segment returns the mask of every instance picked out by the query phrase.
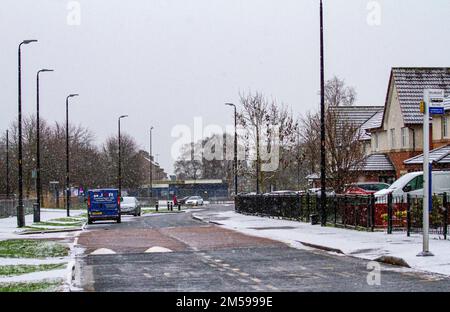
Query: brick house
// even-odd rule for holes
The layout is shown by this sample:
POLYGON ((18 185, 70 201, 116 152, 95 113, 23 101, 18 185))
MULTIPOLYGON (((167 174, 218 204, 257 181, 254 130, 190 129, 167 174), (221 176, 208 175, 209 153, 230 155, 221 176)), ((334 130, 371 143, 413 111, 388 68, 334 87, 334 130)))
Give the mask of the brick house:
MULTIPOLYGON (((365 129, 371 134, 372 153, 380 153, 388 156, 394 167, 397 178, 411 170, 405 161, 419 155, 423 152, 423 116, 420 112, 420 103, 423 98, 424 89, 444 89, 447 98, 450 94, 450 68, 392 68, 381 122, 365 129)), ((437 148, 450 144, 449 127, 449 106, 445 116, 433 116, 430 126, 430 149, 437 148)))

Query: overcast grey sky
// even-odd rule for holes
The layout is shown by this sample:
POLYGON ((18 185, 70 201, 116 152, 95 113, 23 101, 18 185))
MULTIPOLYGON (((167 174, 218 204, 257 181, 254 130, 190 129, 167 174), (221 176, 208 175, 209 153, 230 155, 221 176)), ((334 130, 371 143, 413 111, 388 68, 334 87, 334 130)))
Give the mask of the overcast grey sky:
MULTIPOLYGON (((319 83, 319 39, 318 0, 81 0, 81 25, 67 25, 67 16, 75 12, 66 8, 70 0, 2 0, 0 14, 0 67, 2 71, 0 78, 0 131, 4 131, 17 116, 17 45, 24 39, 39 39, 39 43, 23 47, 23 108, 25 114, 35 113, 35 74, 39 68, 54 68, 56 72, 43 75, 41 87, 41 116, 49 121, 65 119, 65 96, 69 93, 80 93, 80 97, 72 101, 71 120, 94 131, 98 143, 117 131, 117 117, 123 113, 131 116, 123 122, 123 131, 134 136, 142 148, 148 149, 150 124, 155 126, 153 152, 160 154, 159 161, 169 172, 173 172, 173 160, 170 155, 171 144, 177 139, 171 137, 172 126, 179 124, 193 125, 194 116, 202 116, 205 124, 232 124, 232 112, 223 102, 237 102, 239 91, 258 90, 291 106, 296 115, 317 107, 319 83)), ((366 8, 370 0, 325 0, 326 78, 337 75, 356 88, 358 105, 383 105, 391 66, 449 66, 450 36, 450 0, 392 0, 376 1, 381 7, 381 25, 368 25, 367 18, 375 10, 366 8)))

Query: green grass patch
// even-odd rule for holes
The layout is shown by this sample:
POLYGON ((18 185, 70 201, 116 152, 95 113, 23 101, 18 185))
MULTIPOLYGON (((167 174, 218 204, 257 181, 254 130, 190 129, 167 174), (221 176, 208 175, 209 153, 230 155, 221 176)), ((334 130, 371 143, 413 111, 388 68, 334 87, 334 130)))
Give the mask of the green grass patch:
POLYGON ((56 291, 61 284, 61 282, 57 281, 53 281, 55 282, 44 282, 22 283, 0 283, 0 292, 49 292, 56 291))
POLYGON ((12 240, 8 240, 0 241, 0 257, 7 258, 36 258, 59 257, 63 257, 68 255, 69 248, 61 244, 54 242, 41 240, 19 239, 12 240))
POLYGON ((62 263, 58 264, 53 264, 31 265, 6 265, 0 266, 0 277, 9 276, 19 275, 29 273, 41 271, 47 271, 65 268, 67 264, 65 263, 62 263))

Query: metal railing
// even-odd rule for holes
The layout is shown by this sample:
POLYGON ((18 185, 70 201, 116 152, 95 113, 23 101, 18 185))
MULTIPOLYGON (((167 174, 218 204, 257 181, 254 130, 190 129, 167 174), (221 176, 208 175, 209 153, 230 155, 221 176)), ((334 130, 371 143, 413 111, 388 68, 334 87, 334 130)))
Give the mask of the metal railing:
MULTIPOLYGON (((17 215, 17 211, 18 201, 17 199, 3 199, 1 200, 0 201, 0 218, 5 218, 15 216, 17 215)), ((36 199, 24 199, 23 202, 24 207, 25 211, 25 214, 32 214, 33 212, 33 205, 36 201, 36 199)))
MULTIPOLYGON (((405 231, 408 236, 412 233, 418 233, 422 231, 423 200, 421 196, 413 196, 407 195, 395 196, 390 193, 384 196, 364 195, 339 195, 327 196, 326 216, 328 225, 373 231, 377 229, 385 229, 389 235, 396 231, 405 231)), ((281 195, 243 195, 235 197, 235 209, 239 213, 273 217, 315 223, 314 221, 320 213, 320 198, 315 195, 306 194, 298 195, 281 195)), ((442 235, 447 238, 449 230, 449 216, 450 198, 449 194, 433 195, 433 202, 430 214, 430 233, 442 235)))

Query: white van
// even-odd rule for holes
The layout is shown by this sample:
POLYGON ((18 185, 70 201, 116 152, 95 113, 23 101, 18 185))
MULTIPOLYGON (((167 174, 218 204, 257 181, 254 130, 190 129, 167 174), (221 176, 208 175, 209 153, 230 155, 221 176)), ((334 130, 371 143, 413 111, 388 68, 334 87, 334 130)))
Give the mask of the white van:
MULTIPOLYGON (((409 194, 413 196, 423 196, 423 172, 412 172, 402 176, 392 184, 389 188, 379 191, 375 193, 375 197, 377 198, 385 196, 391 192, 394 196, 400 196, 404 195, 409 194)), ((450 194, 450 171, 432 171, 432 194, 442 194, 446 192, 450 194)))

